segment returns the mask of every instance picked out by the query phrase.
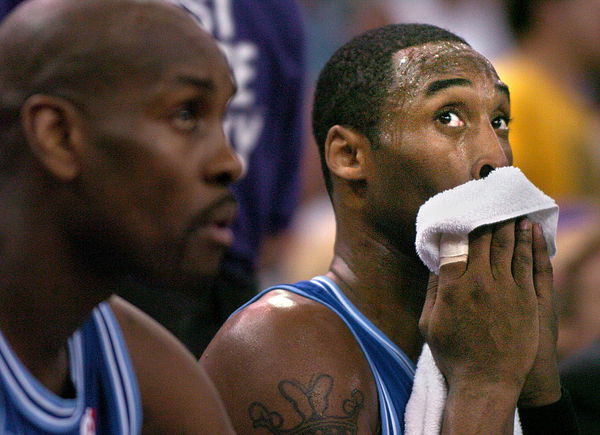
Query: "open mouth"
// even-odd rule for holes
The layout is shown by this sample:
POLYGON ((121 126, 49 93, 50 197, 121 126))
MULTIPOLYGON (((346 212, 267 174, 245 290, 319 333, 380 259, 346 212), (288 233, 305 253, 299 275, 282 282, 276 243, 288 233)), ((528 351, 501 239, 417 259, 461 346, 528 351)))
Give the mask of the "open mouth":
POLYGON ((229 195, 214 203, 206 209, 196 221, 192 228, 194 232, 199 231, 205 235, 210 241, 219 246, 228 247, 233 243, 233 232, 231 228, 237 211, 237 204, 233 198, 229 195))
POLYGON ((230 223, 226 221, 216 221, 206 225, 206 229, 208 237, 211 241, 221 246, 225 247, 229 247, 232 245, 234 238, 230 223))

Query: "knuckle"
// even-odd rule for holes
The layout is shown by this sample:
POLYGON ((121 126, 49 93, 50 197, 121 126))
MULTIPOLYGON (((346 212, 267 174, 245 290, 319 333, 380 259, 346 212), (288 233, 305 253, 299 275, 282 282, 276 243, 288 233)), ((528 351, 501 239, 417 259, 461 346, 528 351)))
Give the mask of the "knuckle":
POLYGON ((516 251, 514 254, 514 261, 522 267, 529 267, 532 265, 533 261, 532 256, 530 252, 516 251))
POLYGON ((490 295, 486 292, 482 286, 476 284, 470 288, 469 293, 469 297, 472 302, 479 304, 483 304, 487 303, 490 299, 490 295))
POLYGON ((492 240, 491 245, 491 249, 503 251, 504 250, 512 248, 512 241, 508 238, 503 235, 496 235, 492 240))
POLYGON ((541 274, 552 275, 553 273, 553 267, 550 261, 548 261, 541 264, 536 263, 535 266, 534 272, 537 274, 541 274))
POLYGON ((440 275, 436 282, 437 284, 443 278, 444 282, 450 281, 458 279, 462 277, 466 270, 466 262, 454 262, 452 263, 448 263, 441 266, 440 271, 440 275))
POLYGON ((519 243, 530 244, 534 241, 533 240, 532 234, 530 230, 518 229, 516 232, 516 238, 519 243))
POLYGON ((453 306, 455 303, 457 299, 457 295, 458 287, 454 286, 448 286, 442 294, 441 299, 444 305, 449 306, 453 306))

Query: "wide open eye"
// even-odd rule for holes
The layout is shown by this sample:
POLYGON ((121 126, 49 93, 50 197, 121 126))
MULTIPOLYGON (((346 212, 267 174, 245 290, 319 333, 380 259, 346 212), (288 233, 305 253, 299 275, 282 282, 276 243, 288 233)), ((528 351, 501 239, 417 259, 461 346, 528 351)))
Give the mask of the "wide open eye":
POLYGON ((450 127, 461 127, 465 125, 464 121, 453 111, 444 111, 437 116, 437 120, 441 123, 450 127))
POLYGON ((508 128, 509 120, 507 117, 503 116, 499 116, 493 119, 492 118, 491 124, 494 129, 507 130, 508 128))

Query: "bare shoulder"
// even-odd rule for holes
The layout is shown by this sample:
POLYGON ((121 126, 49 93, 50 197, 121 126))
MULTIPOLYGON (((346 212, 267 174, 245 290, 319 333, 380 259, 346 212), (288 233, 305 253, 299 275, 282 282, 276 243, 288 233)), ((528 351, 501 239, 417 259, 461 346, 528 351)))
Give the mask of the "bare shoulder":
POLYGON ((153 433, 176 434, 187 433, 194 434, 233 433, 232 429, 222 403, 214 386, 205 372, 183 345, 164 328, 150 317, 132 305, 118 297, 111 297, 110 304, 121 327, 135 371, 141 393, 144 413, 144 433, 153 433))
POLYGON ((284 430, 311 425, 314 429, 343 428, 339 424, 349 425, 360 433, 374 433, 379 420, 377 393, 368 363, 349 329, 337 315, 322 304, 284 290, 275 290, 267 294, 228 320, 203 354, 201 362, 219 389, 235 428, 240 433, 249 433, 255 428, 266 428, 255 433, 269 433, 272 429, 284 430))

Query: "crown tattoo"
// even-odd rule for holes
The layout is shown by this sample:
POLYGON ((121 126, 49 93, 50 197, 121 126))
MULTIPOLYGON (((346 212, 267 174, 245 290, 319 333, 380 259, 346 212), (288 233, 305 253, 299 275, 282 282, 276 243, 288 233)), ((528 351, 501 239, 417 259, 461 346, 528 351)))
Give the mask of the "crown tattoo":
POLYGON ((306 387, 296 381, 284 380, 278 383, 278 388, 280 393, 291 405, 300 418, 300 423, 291 428, 284 429, 284 420, 281 414, 271 411, 263 404, 259 402, 254 402, 249 406, 248 411, 254 428, 265 428, 273 434, 308 435, 355 435, 357 431, 357 422, 359 413, 363 406, 364 399, 361 391, 357 389, 351 392, 351 397, 343 401, 342 410, 344 415, 331 415, 326 413, 329 405, 328 400, 333 387, 333 378, 325 373, 313 378, 306 387))

